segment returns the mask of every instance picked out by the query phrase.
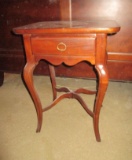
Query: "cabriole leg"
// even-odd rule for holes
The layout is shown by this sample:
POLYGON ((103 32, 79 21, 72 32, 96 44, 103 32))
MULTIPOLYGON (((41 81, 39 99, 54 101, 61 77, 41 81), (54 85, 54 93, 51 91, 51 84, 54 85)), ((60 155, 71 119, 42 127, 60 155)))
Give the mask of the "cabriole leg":
POLYGON ((53 94, 53 99, 54 101, 57 97, 56 84, 55 76, 56 78, 55 74, 55 70, 53 65, 49 64, 49 69, 51 82, 53 94))
POLYGON ((107 67, 106 67, 102 65, 99 65, 95 67, 98 73, 99 79, 98 89, 97 93, 96 98, 94 109, 94 114, 93 118, 94 130, 96 138, 96 139, 99 143, 101 140, 99 130, 99 117, 102 104, 107 88, 108 84, 108 76, 107 67))
POLYGON ((30 94, 32 98, 35 105, 36 111, 37 112, 38 124, 36 132, 39 132, 41 130, 42 122, 42 106, 38 95, 35 89, 33 82, 33 73, 34 69, 37 64, 33 63, 27 63, 24 69, 24 74, 23 72, 24 78, 24 80, 26 84, 30 94))

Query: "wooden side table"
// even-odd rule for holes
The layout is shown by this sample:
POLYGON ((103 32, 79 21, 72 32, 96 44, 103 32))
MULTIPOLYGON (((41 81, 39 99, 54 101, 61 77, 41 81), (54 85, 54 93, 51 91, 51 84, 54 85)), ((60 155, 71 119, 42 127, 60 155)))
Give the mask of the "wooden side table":
POLYGON ((23 35, 25 50, 26 52, 27 62, 24 69, 24 79, 35 105, 37 113, 38 121, 37 132, 41 131, 43 111, 44 112, 51 108, 61 100, 64 98, 74 98, 78 100, 82 106, 86 111, 93 119, 93 123, 96 139, 97 141, 101 141, 99 130, 99 116, 101 107, 105 94, 108 84, 107 58, 106 48, 107 38, 107 34, 112 34, 117 32, 121 29, 115 21, 105 21, 92 20, 88 21, 60 21, 42 22, 31 24, 13 29, 16 34, 21 34, 23 35), (58 88, 56 87, 55 74, 54 66, 60 65, 60 64, 64 63, 69 66, 72 66, 82 61, 86 61, 94 65, 96 70, 98 74, 99 81, 97 91, 93 91, 82 88, 72 91, 65 87, 58 88), (33 81, 33 73, 34 69, 38 63, 42 59, 46 60, 49 64, 50 76, 52 85, 53 93, 53 102, 48 107, 43 108, 39 97, 35 89, 33 81), (85 103, 79 93, 90 94, 96 94, 95 102, 94 107, 92 112, 85 103), (57 96, 57 92, 66 92, 58 97, 57 96))

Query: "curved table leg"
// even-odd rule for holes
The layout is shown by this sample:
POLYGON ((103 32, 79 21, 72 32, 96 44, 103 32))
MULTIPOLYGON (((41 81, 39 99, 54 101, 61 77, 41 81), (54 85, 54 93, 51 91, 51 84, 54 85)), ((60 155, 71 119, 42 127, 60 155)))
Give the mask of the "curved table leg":
POLYGON ((98 92, 97 92, 95 104, 94 109, 94 114, 93 118, 94 130, 96 138, 96 139, 99 143, 101 140, 99 130, 99 117, 100 111, 102 104, 105 94, 106 90, 107 90, 108 82, 108 74, 107 67, 103 65, 99 65, 95 66, 95 67, 98 73, 99 77, 98 92))
POLYGON ((30 94, 32 98, 35 105, 36 111, 37 112, 38 124, 36 132, 39 132, 41 130, 42 122, 42 106, 39 98, 34 86, 33 81, 33 73, 34 69, 37 64, 35 63, 27 63, 25 67, 24 66, 24 71, 23 76, 24 74, 24 80, 26 84, 30 94))
POLYGON ((53 65, 49 64, 48 67, 49 65, 49 70, 51 82, 52 86, 53 95, 53 99, 54 101, 57 97, 56 84, 55 75, 56 77, 55 72, 55 70, 53 65))

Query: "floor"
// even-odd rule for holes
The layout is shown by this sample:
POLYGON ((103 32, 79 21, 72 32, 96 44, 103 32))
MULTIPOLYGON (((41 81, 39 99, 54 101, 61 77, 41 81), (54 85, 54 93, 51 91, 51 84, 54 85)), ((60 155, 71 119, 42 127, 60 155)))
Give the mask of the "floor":
MULTIPOLYGON (((92 120, 77 101, 73 99, 64 99, 53 108, 43 114, 43 125, 40 133, 35 132, 37 123, 36 112, 32 101, 21 79, 21 75, 13 74, 7 74, 6 72, 3 86, 0 89, 0 160, 131 160, 132 158, 132 87, 132 83, 114 82, 110 82, 103 104, 100 117, 100 124, 101 142, 96 142, 93 130, 92 120)), ((51 86, 48 76, 34 76, 35 85, 40 97, 41 97, 43 106, 48 105, 52 101, 51 86)), ((93 90, 96 86, 94 80, 75 79, 65 78, 57 78, 57 84, 60 86, 67 86, 73 89, 77 88, 78 86, 82 87, 86 86, 93 90)), ((93 104, 94 96, 83 95, 83 97, 91 109, 93 104)))

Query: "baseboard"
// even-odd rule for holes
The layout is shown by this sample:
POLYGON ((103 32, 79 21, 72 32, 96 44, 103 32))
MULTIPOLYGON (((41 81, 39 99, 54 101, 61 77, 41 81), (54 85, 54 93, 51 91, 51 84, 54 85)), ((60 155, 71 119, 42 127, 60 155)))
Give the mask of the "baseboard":
MULTIPOLYGON (((132 81, 132 71, 131 73, 132 67, 132 53, 126 53, 108 52, 108 63, 109 77, 111 80, 124 81, 132 81)), ((17 51, 17 50, 8 51, 6 50, 2 51, 2 53, 0 49, 0 71, 4 72, 21 73, 26 62, 25 57, 25 56, 22 50, 17 51)), ((92 69, 91 71, 91 66, 89 66, 84 62, 81 63, 72 67, 66 67, 65 69, 64 65, 58 66, 56 72, 57 72, 57 76, 72 77, 95 78, 95 74, 92 69)), ((42 74, 47 75, 48 73, 48 71, 47 64, 42 62, 42 63, 39 64, 35 71, 35 74, 42 74)))
POLYGON ((108 52, 108 61, 118 61, 116 62, 121 61, 127 61, 125 62, 129 61, 127 62, 132 62, 132 53, 128 53, 116 52, 108 52))

